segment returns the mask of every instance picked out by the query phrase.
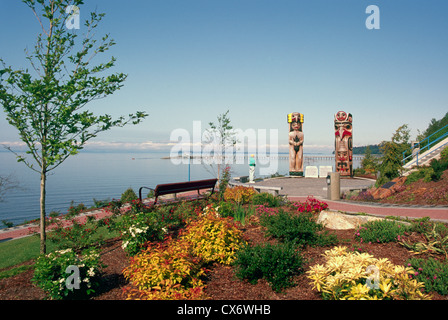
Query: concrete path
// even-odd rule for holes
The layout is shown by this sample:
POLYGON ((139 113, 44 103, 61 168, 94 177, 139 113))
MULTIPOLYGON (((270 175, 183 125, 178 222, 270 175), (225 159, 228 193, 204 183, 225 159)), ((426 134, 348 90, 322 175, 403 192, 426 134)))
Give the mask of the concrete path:
MULTIPOLYGON (((327 196, 327 186, 325 178, 315 178, 293 177, 283 177, 279 178, 274 178, 255 183, 256 185, 278 187, 283 187, 282 191, 279 191, 280 195, 287 195, 288 197, 301 196, 308 196, 321 197, 323 198, 327 196)), ((373 185, 376 182, 374 180, 359 178, 341 178, 340 183, 341 191, 352 189, 366 189, 373 185)))
MULTIPOLYGON (((415 218, 425 217, 429 217, 434 220, 442 221, 448 223, 448 207, 414 206, 403 206, 380 204, 363 203, 346 201, 333 201, 327 200, 326 182, 324 178, 310 178, 287 177, 283 178, 276 178, 264 180, 256 183, 257 185, 277 187, 283 187, 279 194, 286 195, 291 201, 305 201, 308 196, 312 196, 328 204, 330 210, 352 213, 363 213, 381 216, 391 216, 415 218)), ((36 230, 37 225, 27 225, 4 229, 0 229, 0 242, 27 236, 30 236, 30 229, 36 230)), ((343 190, 367 188, 374 184, 374 180, 350 178, 340 180, 341 189, 343 190)), ((103 210, 96 210, 88 213, 100 219, 108 214, 103 210)), ((86 215, 79 217, 84 220, 86 215)))
MULTIPOLYGON (((291 201, 305 201, 308 196, 313 196, 318 199, 327 203, 330 210, 340 211, 350 213, 358 213, 360 212, 373 215, 405 217, 414 218, 429 217, 434 220, 448 222, 448 206, 442 206, 438 207, 430 206, 402 206, 386 204, 370 203, 365 203, 350 201, 333 201, 327 200, 327 186, 324 178, 296 178, 287 177, 283 178, 275 178, 255 183, 257 185, 279 187, 283 188, 280 192, 281 195, 286 195, 291 201)), ((341 190, 362 189, 372 186, 375 182, 374 180, 358 178, 342 178, 340 181, 341 190)))

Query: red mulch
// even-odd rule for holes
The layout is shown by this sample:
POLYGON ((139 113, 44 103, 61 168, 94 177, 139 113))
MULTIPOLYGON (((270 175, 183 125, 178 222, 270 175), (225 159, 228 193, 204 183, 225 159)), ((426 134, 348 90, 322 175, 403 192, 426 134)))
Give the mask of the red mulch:
MULTIPOLYGON (((273 291, 265 280, 259 280, 255 286, 235 277, 232 267, 215 264, 210 268, 208 275, 206 293, 213 300, 321 300, 320 294, 313 290, 305 274, 298 275, 294 278, 295 286, 287 289, 282 293, 277 293, 273 291)), ((127 284, 121 272, 128 264, 129 259, 121 248, 121 242, 118 238, 108 241, 104 246, 102 252, 102 262, 108 266, 104 268, 101 286, 101 291, 91 300, 123 300, 122 289, 127 284)), ((376 244, 361 244, 354 239, 354 229, 350 230, 330 230, 338 236, 340 244, 355 249, 359 248, 378 257, 388 258, 393 263, 402 265, 412 256, 410 252, 398 243, 376 244)), ((32 284, 31 279, 33 275, 32 269, 18 275, 0 280, 0 300, 41 300, 46 298, 43 291, 32 284)), ((302 253, 307 262, 304 267, 305 271, 312 265, 323 262, 322 254, 330 247, 308 247, 302 253)), ((244 233, 247 238, 254 243, 273 241, 265 238, 260 225, 254 224, 244 227, 244 233)), ((433 293, 433 300, 447 300, 448 297, 433 293)))
POLYGON ((440 181, 435 181, 425 182, 421 179, 408 185, 405 184, 398 192, 391 196, 379 202, 385 203, 419 205, 448 205, 448 169, 442 175, 440 181))

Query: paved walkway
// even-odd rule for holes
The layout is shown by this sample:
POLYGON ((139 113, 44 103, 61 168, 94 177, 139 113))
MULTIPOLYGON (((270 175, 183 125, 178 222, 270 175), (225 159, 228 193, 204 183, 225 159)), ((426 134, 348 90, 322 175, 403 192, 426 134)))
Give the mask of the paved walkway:
MULTIPOLYGON (((448 207, 414 206, 403 206, 373 203, 365 203, 350 201, 333 201, 327 200, 327 187, 325 178, 311 178, 285 177, 283 178, 274 178, 255 183, 255 185, 278 187, 283 187, 279 194, 286 195, 291 201, 305 201, 308 196, 313 196, 317 199, 324 201, 328 204, 330 210, 340 211, 350 213, 358 213, 360 212, 373 215, 386 216, 391 216, 415 218, 426 217, 448 223, 448 207)), ((341 190, 362 189, 372 186, 375 182, 374 180, 359 178, 342 178, 340 181, 341 190)))
MULTIPOLYGON (((333 201, 327 200, 326 182, 324 178, 309 178, 288 177, 284 178, 275 178, 257 182, 256 185, 278 187, 282 187, 280 195, 287 195, 290 200, 295 201, 305 201, 308 196, 312 196, 328 204, 330 210, 352 213, 358 213, 360 212, 373 215, 407 217, 411 218, 428 217, 434 220, 442 221, 448 223, 448 207, 412 206, 403 206, 380 204, 363 203, 344 201, 333 201)), ((33 225, 26 225, 7 229, 0 229, 0 242, 23 237, 30 235, 30 227, 35 229, 39 226, 33 225)), ((354 179, 342 179, 340 184, 342 190, 367 188, 373 184, 374 180, 352 178, 354 179)), ((98 219, 103 217, 108 214, 103 210, 96 210, 88 213, 88 215, 95 215, 98 219)), ((86 214, 79 217, 85 219, 86 214)))

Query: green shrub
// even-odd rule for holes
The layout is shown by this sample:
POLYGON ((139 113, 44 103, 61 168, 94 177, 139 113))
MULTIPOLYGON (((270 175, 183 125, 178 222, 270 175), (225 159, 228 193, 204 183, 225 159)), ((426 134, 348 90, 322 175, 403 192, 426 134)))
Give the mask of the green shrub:
POLYGON ((124 215, 122 220, 118 224, 121 232, 122 246, 123 249, 130 257, 135 255, 145 248, 145 244, 149 241, 163 240, 164 236, 168 231, 166 221, 160 219, 160 216, 152 212, 147 213, 143 212, 141 213, 124 215))
POLYGON ((441 176, 445 170, 448 170, 448 158, 442 157, 439 159, 433 159, 430 163, 430 165, 434 172, 431 177, 432 179, 432 181, 436 181, 440 180, 441 176))
POLYGON ((111 202, 110 199, 100 200, 96 200, 98 199, 93 198, 94 206, 96 208, 102 208, 107 207, 110 203, 111 202))
POLYGON ((86 216, 88 217, 84 220, 72 218, 68 227, 63 220, 57 220, 55 223, 55 228, 49 233, 47 235, 48 240, 56 245, 57 249, 60 250, 69 248, 78 251, 88 247, 101 245, 104 240, 102 236, 96 233, 97 230, 101 224, 96 223, 94 216, 86 216))
POLYGON ((399 240, 399 236, 405 235, 406 233, 410 231, 410 227, 405 226, 405 225, 392 220, 373 220, 368 222, 361 225, 355 232, 355 238, 362 242, 374 242, 383 243, 397 241, 399 240))
POLYGON ((444 147, 444 149, 442 149, 441 154, 441 159, 446 160, 448 160, 448 147, 444 147))
POLYGON ((316 222, 314 215, 310 212, 296 213, 286 212, 283 210, 279 210, 279 212, 275 214, 267 214, 261 216, 260 224, 266 228, 266 235, 271 236, 285 242, 292 242, 298 245, 328 245, 337 243, 337 237, 326 232, 321 233, 325 227, 321 224, 316 222))
POLYGON ((433 233, 438 235, 443 238, 447 236, 448 236, 448 228, 446 224, 439 222, 435 221, 431 221, 429 217, 425 217, 421 218, 415 219, 411 221, 411 231, 418 232, 422 234, 428 234, 428 237, 433 233))
POLYGON ((68 249, 60 251, 56 251, 46 255, 42 255, 36 260, 34 275, 32 280, 35 284, 46 292, 50 298, 55 300, 66 299, 80 299, 93 294, 99 285, 99 273, 101 268, 104 267, 100 262, 100 256, 96 249, 90 248, 84 251, 78 256, 72 249, 68 249), (68 267, 76 267, 79 271, 79 277, 76 277, 76 272, 68 267))
POLYGON ((278 196, 275 196, 271 194, 264 192, 253 195, 252 200, 251 200, 253 205, 263 205, 267 207, 278 207, 282 205, 282 198, 278 196))
POLYGON ((408 266, 413 268, 416 271, 413 276, 418 281, 424 283, 426 292, 434 291, 442 295, 448 295, 448 263, 439 261, 431 257, 428 259, 412 258, 408 260, 408 266))
POLYGON ((222 217, 233 217, 234 211, 235 211, 235 207, 234 203, 230 202, 223 201, 219 203, 219 213, 221 216, 222 217))
POLYGON ((423 234, 431 231, 432 229, 433 223, 430 219, 430 217, 423 217, 421 218, 415 219, 411 221, 410 231, 421 233, 423 234))
POLYGON ((405 183, 408 185, 414 182, 416 182, 422 179, 423 179, 424 182, 428 182, 432 181, 433 177, 435 176, 435 172, 433 168, 431 167, 421 167, 420 169, 409 174, 407 178, 405 183))
POLYGON ((415 182, 421 179, 425 182, 437 181, 440 180, 441 176, 445 170, 448 170, 448 147, 444 149, 443 148, 440 159, 434 159, 430 162, 430 166, 426 167, 422 167, 418 170, 413 172, 407 177, 406 184, 411 184, 409 183, 415 182))
POLYGON ((131 202, 134 200, 138 200, 138 198, 136 194, 132 188, 130 187, 122 194, 120 199, 122 203, 131 202))
POLYGON ((416 254, 427 252, 435 254, 442 254, 448 257, 448 228, 444 223, 427 221, 424 224, 420 223, 421 224, 414 223, 411 230, 418 230, 425 236, 425 240, 421 242, 409 242, 404 239, 399 243, 408 249, 413 251, 416 254))
POLYGON ((67 218, 70 218, 80 214, 82 212, 86 211, 87 209, 87 207, 82 203, 81 203, 76 206, 74 205, 74 201, 72 200, 67 214, 67 218))
POLYGON ((257 245, 253 246, 249 245, 237 252, 234 264, 236 268, 236 276, 241 279, 246 279, 252 284, 256 284, 259 279, 265 279, 274 291, 279 292, 286 288, 294 285, 291 277, 302 272, 302 268, 304 259, 293 244, 286 243, 282 243, 274 245, 268 243, 263 245, 257 245))

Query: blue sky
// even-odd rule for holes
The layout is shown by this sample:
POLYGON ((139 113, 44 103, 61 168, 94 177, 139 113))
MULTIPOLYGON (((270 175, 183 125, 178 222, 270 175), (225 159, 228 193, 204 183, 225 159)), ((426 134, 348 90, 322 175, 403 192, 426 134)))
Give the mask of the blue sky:
MULTIPOLYGON (((378 143, 388 139, 401 124, 409 124, 413 138, 426 128, 432 118, 441 119, 448 110, 448 2, 444 0, 278 0, 128 0, 86 0, 80 11, 82 21, 94 8, 107 14, 97 31, 99 37, 108 32, 117 43, 109 52, 118 59, 113 71, 129 74, 124 87, 113 95, 86 106, 96 114, 108 113, 117 116, 144 109, 150 115, 141 125, 115 129, 101 134, 91 142, 91 149, 117 148, 142 150, 167 149, 171 131, 180 128, 193 132, 193 121, 201 121, 203 130, 220 114, 228 110, 233 126, 240 129, 278 129, 280 149, 287 144, 286 114, 293 112, 304 113, 305 152, 331 152, 334 143, 333 116, 340 109, 353 114, 353 137, 355 146, 378 143), (380 30, 370 30, 365 26, 368 5, 376 5, 380 11, 380 30)), ((0 15, 0 57, 15 68, 28 67, 24 53, 26 47, 32 49, 40 27, 32 12, 19 0, 3 0, 0 15)), ((12 145, 19 140, 16 129, 5 122, 5 114, 0 111, 0 141, 12 145)), ((107 57, 99 55, 94 62, 105 62, 107 57)))

